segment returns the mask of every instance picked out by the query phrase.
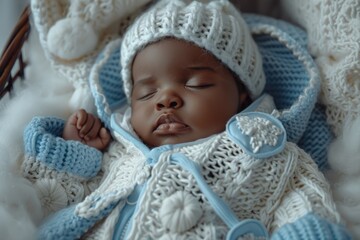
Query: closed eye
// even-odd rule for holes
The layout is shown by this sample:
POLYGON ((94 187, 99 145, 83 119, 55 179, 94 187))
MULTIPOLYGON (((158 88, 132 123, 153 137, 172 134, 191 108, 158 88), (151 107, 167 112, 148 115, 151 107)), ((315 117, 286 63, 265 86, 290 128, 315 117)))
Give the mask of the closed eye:
POLYGON ((154 94, 155 96, 156 91, 151 92, 146 94, 141 95, 140 97, 136 98, 136 100, 141 100, 139 101, 144 100, 150 99, 154 94))
POLYGON ((186 88, 199 89, 204 89, 209 88, 215 85, 213 84, 200 84, 194 85, 189 84, 185 85, 186 88))

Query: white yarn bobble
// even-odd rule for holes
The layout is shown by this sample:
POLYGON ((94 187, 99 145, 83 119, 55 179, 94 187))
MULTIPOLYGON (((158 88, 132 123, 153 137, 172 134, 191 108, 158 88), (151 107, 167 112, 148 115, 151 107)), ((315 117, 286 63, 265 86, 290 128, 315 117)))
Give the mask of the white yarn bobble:
POLYGON ((72 60, 81 58, 95 49, 98 43, 99 38, 97 33, 92 26, 83 20, 77 17, 67 18, 57 21, 50 29, 48 33, 47 38, 48 49, 50 53, 59 58, 65 60, 72 60))
POLYGON ((182 191, 178 191, 164 200, 160 209, 159 214, 162 224, 172 233, 181 233, 186 231, 190 229, 195 226, 201 217, 203 213, 200 204, 197 199, 190 194, 186 192, 182 191))

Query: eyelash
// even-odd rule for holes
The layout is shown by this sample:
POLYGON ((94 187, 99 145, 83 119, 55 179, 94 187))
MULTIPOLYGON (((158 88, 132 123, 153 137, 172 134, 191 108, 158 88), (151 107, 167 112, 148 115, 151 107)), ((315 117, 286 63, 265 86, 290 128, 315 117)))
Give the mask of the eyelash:
MULTIPOLYGON (((201 85, 185 85, 185 88, 200 89, 204 89, 214 86, 214 84, 203 84, 201 85)), ((145 95, 138 98, 136 99, 139 100, 146 100, 156 93, 156 91, 152 92, 151 92, 145 95)))
POLYGON ((155 94, 157 92, 153 92, 149 93, 145 95, 138 98, 136 99, 138 100, 142 101, 140 100, 146 100, 151 97, 151 95, 155 94))
POLYGON ((214 84, 202 84, 200 85, 185 85, 186 88, 203 89, 208 88, 214 86, 214 84))

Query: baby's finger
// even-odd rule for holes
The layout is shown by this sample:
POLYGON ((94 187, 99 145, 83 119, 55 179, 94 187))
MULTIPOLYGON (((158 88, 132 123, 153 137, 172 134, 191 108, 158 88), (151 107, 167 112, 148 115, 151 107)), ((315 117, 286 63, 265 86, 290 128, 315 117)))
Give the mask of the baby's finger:
POLYGON ((88 141, 92 139, 93 139, 99 135, 99 132, 102 126, 102 124, 100 120, 98 118, 94 117, 94 122, 92 128, 90 129, 89 130, 84 137, 86 141, 88 141))
POLYGON ((106 140, 110 140, 111 138, 111 136, 108 130, 104 127, 103 126, 100 130, 100 134, 99 134, 101 139, 105 141, 106 140))
POLYGON ((77 122, 77 112, 73 112, 75 113, 71 114, 67 121, 69 124, 76 126, 77 122))
POLYGON ((76 112, 76 114, 77 122, 76 127, 80 130, 86 122, 88 117, 88 113, 83 109, 81 109, 76 112))
POLYGON ((103 127, 100 130, 100 131, 99 135, 102 143, 105 147, 109 144, 111 140, 111 136, 107 129, 103 127))
POLYGON ((94 124, 95 120, 95 118, 92 114, 88 114, 87 116, 87 120, 86 121, 82 126, 82 128, 81 128, 79 133, 82 138, 86 136, 92 128, 94 124))

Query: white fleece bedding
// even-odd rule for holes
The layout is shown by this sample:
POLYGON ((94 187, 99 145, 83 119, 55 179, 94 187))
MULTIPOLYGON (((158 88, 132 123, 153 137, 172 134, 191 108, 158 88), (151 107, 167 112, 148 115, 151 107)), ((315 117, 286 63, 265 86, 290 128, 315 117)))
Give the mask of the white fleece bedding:
POLYGON ((51 70, 49 63, 44 57, 43 53, 38 41, 36 34, 32 34, 26 47, 28 59, 32 64, 26 68, 26 80, 23 82, 17 82, 14 94, 10 101, 6 97, 2 101, 2 109, 0 113, 0 204, 0 225, 1 239, 16 240, 30 239, 35 239, 35 235, 36 227, 40 222, 42 218, 42 212, 39 200, 35 191, 30 182, 20 176, 19 169, 19 161, 21 161, 23 152, 23 140, 22 136, 24 128, 33 116, 38 115, 53 115, 61 117, 66 117, 70 112, 68 102, 73 90, 70 84, 58 74, 51 70))

